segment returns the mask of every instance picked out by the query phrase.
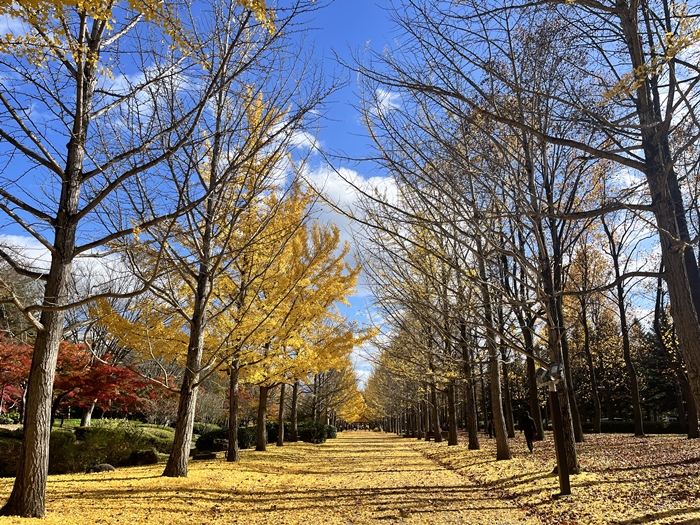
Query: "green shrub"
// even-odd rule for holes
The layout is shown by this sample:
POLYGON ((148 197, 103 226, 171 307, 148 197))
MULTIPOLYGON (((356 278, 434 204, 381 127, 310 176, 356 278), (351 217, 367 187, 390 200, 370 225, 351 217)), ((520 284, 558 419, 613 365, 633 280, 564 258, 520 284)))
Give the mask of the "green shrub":
POLYGON ((338 430, 335 426, 331 425, 325 425, 325 432, 328 439, 333 439, 337 438, 338 430))
MULTIPOLYGON (((213 449, 214 445, 214 440, 219 439, 228 439, 228 429, 218 429, 203 434, 196 440, 196 448, 201 451, 209 451, 213 449)), ((256 427, 239 427, 238 432, 238 445, 240 449, 245 449, 250 448, 256 444, 256 427)))
POLYGON ((149 449, 132 451, 129 458, 129 465, 132 466, 148 465, 155 464, 159 462, 159 455, 158 451, 154 447, 149 449))
POLYGON ((120 420, 101 420, 105 422, 97 426, 85 427, 79 427, 74 429, 78 442, 80 460, 85 466, 101 463, 109 463, 113 465, 129 465, 131 453, 138 450, 144 450, 152 448, 161 453, 169 453, 172 448, 174 434, 172 430, 163 427, 157 428, 142 427, 128 421, 120 420))
POLYGON ((195 422, 193 426, 193 433, 198 435, 202 435, 208 432, 221 429, 221 427, 217 425, 208 423, 195 422))
POLYGON ((76 436, 71 430, 65 429, 57 429, 51 432, 49 450, 49 474, 64 474, 85 469, 82 465, 76 444, 76 436))
POLYGON ((17 472, 17 464, 19 457, 21 446, 21 435, 19 436, 12 432, 5 429, 1 429, 0 438, 0 477, 15 477, 17 472))
POLYGON ((172 450, 174 439, 174 430, 166 427, 155 428, 145 427, 147 428, 137 427, 141 432, 138 441, 135 445, 140 445, 142 449, 151 448, 155 448, 157 452, 169 454, 172 450))
POLYGON ((251 448, 256 445, 257 439, 257 427, 239 427, 238 432, 238 439, 239 449, 247 449, 251 448))
POLYGON ((305 442, 317 444, 325 442, 328 436, 327 437, 326 425, 319 421, 306 421, 301 424, 299 431, 299 438, 305 442))
MULTIPOLYGON (((276 443, 279 435, 279 426, 277 421, 276 421, 266 423, 267 435, 267 443, 276 443)), ((290 435, 291 431, 291 422, 284 422, 284 440, 287 441, 290 435)))
POLYGON ((195 444, 197 449, 201 451, 209 451, 213 449, 213 444, 215 439, 228 439, 228 429, 216 429, 218 430, 213 430, 200 435, 195 444))
POLYGON ((19 412, 10 412, 6 413, 0 413, 0 424, 4 425, 17 424, 20 420, 20 416, 19 412))

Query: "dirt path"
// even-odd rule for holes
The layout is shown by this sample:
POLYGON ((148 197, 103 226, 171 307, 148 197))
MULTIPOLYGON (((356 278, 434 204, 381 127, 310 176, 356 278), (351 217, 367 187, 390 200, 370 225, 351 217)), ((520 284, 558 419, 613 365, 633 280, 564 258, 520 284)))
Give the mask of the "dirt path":
MULTIPOLYGON (((476 487, 467 479, 430 461, 411 448, 413 441, 386 434, 366 432, 344 433, 322 445, 295 443, 279 448, 273 445, 264 453, 244 451, 240 465, 229 464, 222 460, 191 462, 189 478, 161 478, 162 465, 118 470, 112 473, 50 477, 47 496, 47 518, 42 523, 49 525, 116 523, 193 524, 204 525, 257 524, 352 525, 375 524, 481 524, 496 525, 537 523, 514 507, 512 503, 476 487)), ((9 492, 12 480, 0 480, 0 497, 5 498, 9 492)), ((0 525, 29 522, 10 518, 0 518, 0 525)))
POLYGON ((327 523, 360 524, 379 523, 484 524, 494 525, 538 523, 514 507, 512 503, 473 485, 469 480, 432 462, 410 447, 413 440, 400 439, 391 435, 366 432, 340 433, 338 439, 328 443, 315 456, 307 458, 307 471, 296 473, 305 476, 304 482, 318 486, 318 498, 305 490, 295 495, 282 507, 291 509, 301 504, 327 517, 327 523))

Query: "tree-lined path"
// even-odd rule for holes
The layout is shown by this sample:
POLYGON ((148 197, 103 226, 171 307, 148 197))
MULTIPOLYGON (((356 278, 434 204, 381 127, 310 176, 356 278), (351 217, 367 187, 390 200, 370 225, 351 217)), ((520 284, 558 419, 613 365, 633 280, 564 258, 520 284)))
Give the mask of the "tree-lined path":
MULTIPOLYGON (((188 478, 163 478, 158 467, 138 467, 93 475, 50 476, 48 484, 46 524, 118 523, 201 524, 331 524, 354 525, 374 523, 506 524, 535 522, 508 501, 473 484, 468 479, 438 465, 410 447, 414 442, 389 434, 366 432, 345 432, 322 445, 294 443, 280 447, 269 447, 266 453, 243 451, 241 464, 233 465, 222 460, 192 462, 188 478)), ((10 491, 10 478, 0 482, 0 497, 10 491)), ((0 518, 0 524, 20 523, 20 518, 0 518)))

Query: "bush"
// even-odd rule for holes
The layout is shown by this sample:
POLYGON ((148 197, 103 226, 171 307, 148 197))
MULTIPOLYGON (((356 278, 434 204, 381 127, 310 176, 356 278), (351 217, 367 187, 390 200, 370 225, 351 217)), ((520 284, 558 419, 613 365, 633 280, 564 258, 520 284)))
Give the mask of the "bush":
POLYGON ((195 422, 193 426, 193 433, 198 435, 202 435, 208 432, 221 429, 221 427, 217 425, 208 423, 195 422))
MULTIPOLYGON (((222 428, 202 434, 196 441, 196 448, 201 451, 211 451, 214 447, 214 441, 220 439, 228 439, 228 429, 220 429, 222 428)), ((238 443, 239 449, 245 449, 250 448, 256 444, 256 427, 239 427, 238 432, 238 443)))
POLYGON ((0 477, 15 477, 17 472, 17 464, 19 457, 21 446, 21 433, 19 436, 14 432, 9 431, 5 429, 0 429, 0 477))
POLYGON ((19 412, 10 412, 6 413, 0 413, 0 424, 4 425, 17 424, 20 420, 20 416, 19 412))
MULTIPOLYGON (((266 422, 267 436, 267 443, 276 443, 279 435, 279 426, 277 421, 272 422, 266 422)), ((291 422, 284 422, 284 441, 288 441, 291 431, 291 422)))
POLYGON ((78 440, 76 444, 78 461, 76 462, 75 471, 79 471, 92 464, 108 463, 114 465, 129 465, 131 461, 131 454, 135 451, 153 449, 157 452, 164 453, 169 453, 172 448, 174 434, 171 429, 160 427, 142 427, 128 421, 119 420, 115 421, 104 420, 100 425, 88 427, 79 427, 73 430, 78 440))
POLYGON ((158 451, 154 448, 149 448, 151 449, 133 451, 130 455, 129 461, 129 465, 132 466, 148 465, 155 464, 159 462, 159 455, 158 451))
POLYGON ((329 426, 319 421, 306 421, 301 424, 299 431, 299 438, 305 442, 317 444, 325 442, 328 437, 326 427, 329 426))
POLYGON ((51 432, 49 450, 49 474, 64 474, 77 471, 83 469, 80 460, 76 445, 76 436, 72 431, 64 429, 58 429, 51 432))
POLYGON ((331 425, 325 425, 325 429, 326 435, 328 439, 333 439, 337 438, 338 430, 335 426, 331 425))
POLYGON ((257 427, 239 427, 238 432, 238 439, 239 449, 247 449, 251 448, 256 445, 257 439, 257 427))
POLYGON ((153 428, 147 427, 137 427, 141 431, 139 443, 143 449, 150 448, 155 448, 157 452, 168 454, 172 451, 172 449, 174 438, 174 430, 168 427, 153 428))
POLYGON ((210 451, 213 449, 214 439, 228 439, 228 429, 216 429, 218 430, 213 430, 200 435, 195 444, 197 449, 201 451, 210 451))

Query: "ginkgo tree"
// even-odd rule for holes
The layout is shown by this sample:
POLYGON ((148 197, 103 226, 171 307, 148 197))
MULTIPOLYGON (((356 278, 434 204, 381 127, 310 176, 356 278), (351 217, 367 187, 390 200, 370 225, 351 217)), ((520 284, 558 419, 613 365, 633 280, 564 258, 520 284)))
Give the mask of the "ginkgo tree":
MULTIPOLYGON (((262 313, 262 322, 252 338, 239 334, 236 339, 240 341, 246 337, 246 348, 254 350, 245 357, 237 359, 237 367, 248 367, 246 381, 260 386, 261 397, 258 421, 258 449, 265 449, 264 424, 267 392, 271 386, 306 378, 311 373, 332 367, 344 358, 369 335, 346 323, 336 310, 336 303, 347 303, 346 297, 354 290, 360 266, 352 268, 345 262, 350 247, 346 245, 339 250, 340 239, 338 227, 325 227, 313 223, 299 227, 281 252, 263 272, 253 308, 262 313)), ((230 425, 237 425, 233 417, 230 425)))
POLYGON ((225 54, 214 62, 206 46, 226 33, 212 31, 202 23, 210 17, 195 17, 180 4, 160 4, 161 19, 129 4, 77 2, 2 3, 2 14, 14 18, 13 32, 1 40, 0 68, 4 80, 0 90, 0 156, 5 167, 0 184, 0 211, 5 225, 12 225, 40 244, 49 255, 47 264, 21 257, 21 251, 3 241, 0 256, 17 274, 45 283, 41 301, 19 295, 8 280, 3 282, 2 302, 14 304, 37 332, 29 381, 24 435, 15 485, 1 513, 36 518, 44 516, 52 384, 60 342, 63 338, 65 311, 102 295, 136 294, 146 287, 118 291, 102 282, 77 297, 70 296, 75 259, 106 255, 117 240, 168 223, 206 196, 183 172, 177 180, 167 178, 167 167, 181 147, 202 142, 200 123, 220 87, 253 68, 255 43, 273 38, 264 23, 256 21, 255 14, 241 6, 219 4, 237 12, 230 27, 236 29, 225 54), (189 44, 183 47, 179 32, 180 22, 170 22, 170 12, 189 24, 201 24, 188 33, 189 44))

